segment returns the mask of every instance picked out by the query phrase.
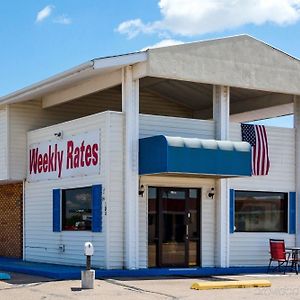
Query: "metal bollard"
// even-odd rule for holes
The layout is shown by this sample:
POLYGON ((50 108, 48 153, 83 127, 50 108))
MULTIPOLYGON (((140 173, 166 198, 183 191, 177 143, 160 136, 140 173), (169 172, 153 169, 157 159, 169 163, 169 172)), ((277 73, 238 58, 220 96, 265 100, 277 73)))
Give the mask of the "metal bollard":
POLYGON ((82 289, 92 289, 94 288, 95 274, 95 270, 91 270, 91 258, 94 253, 94 248, 91 242, 86 242, 84 246, 84 253, 86 257, 86 269, 85 271, 81 271, 81 279, 82 289))

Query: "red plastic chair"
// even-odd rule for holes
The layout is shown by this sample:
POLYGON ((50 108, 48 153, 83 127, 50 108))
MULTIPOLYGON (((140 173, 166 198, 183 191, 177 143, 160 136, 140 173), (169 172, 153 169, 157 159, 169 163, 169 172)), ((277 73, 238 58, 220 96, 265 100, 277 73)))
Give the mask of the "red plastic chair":
POLYGON ((276 262, 279 264, 271 270, 275 271, 277 270, 281 272, 281 267, 284 267, 284 275, 286 271, 286 269, 290 260, 290 253, 285 251, 285 244, 284 240, 275 239, 271 239, 269 240, 270 248, 270 253, 271 257, 269 263, 268 269, 267 273, 270 270, 272 262, 276 262))

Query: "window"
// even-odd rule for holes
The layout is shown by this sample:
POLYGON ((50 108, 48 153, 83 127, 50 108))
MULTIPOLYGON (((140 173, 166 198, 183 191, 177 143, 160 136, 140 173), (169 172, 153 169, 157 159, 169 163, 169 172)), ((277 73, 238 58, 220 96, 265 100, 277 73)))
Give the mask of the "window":
POLYGON ((77 231, 82 230, 92 230, 92 187, 83 187, 85 188, 68 189, 62 190, 62 230, 75 230, 77 231))
POLYGON ((266 192, 244 191, 235 191, 235 232, 287 232, 288 208, 288 193, 266 192))

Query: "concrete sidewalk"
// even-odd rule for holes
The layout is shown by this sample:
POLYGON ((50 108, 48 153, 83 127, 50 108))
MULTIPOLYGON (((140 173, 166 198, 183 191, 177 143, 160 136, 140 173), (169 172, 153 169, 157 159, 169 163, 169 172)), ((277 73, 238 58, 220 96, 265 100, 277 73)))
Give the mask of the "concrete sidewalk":
POLYGON ((136 279, 132 278, 114 279, 96 280, 94 290, 81 290, 81 284, 79 280, 59 281, 50 280, 46 278, 12 273, 12 280, 6 282, 0 281, 0 300, 11 300, 26 299, 30 300, 43 299, 108 299, 137 300, 150 299, 193 299, 208 300, 223 299, 238 300, 242 299, 246 300, 261 299, 263 300, 300 299, 300 277, 293 274, 283 275, 269 275, 263 274, 259 275, 237 276, 216 276, 204 278, 152 278, 136 279), (266 279, 270 280, 272 284, 272 288, 256 288, 238 289, 212 290, 198 291, 189 289, 193 283, 197 281, 238 280, 245 280, 247 279, 266 279))

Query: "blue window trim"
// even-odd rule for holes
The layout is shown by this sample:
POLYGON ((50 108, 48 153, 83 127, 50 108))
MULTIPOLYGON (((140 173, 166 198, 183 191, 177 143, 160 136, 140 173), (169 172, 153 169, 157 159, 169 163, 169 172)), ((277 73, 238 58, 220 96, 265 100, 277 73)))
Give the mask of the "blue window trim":
MULTIPOLYGON (((92 232, 102 232, 102 185, 93 185, 92 188, 92 232)), ((62 218, 62 190, 60 189, 53 189, 52 191, 53 205, 53 232, 61 232, 62 230, 61 220, 62 218)))
POLYGON ((61 232, 61 189, 53 189, 52 193, 53 197, 53 232, 61 232))
POLYGON ((229 210, 230 218, 230 233, 234 233, 235 219, 235 191, 234 189, 230 189, 230 212, 229 210))
POLYGON ((92 232, 102 232, 102 185, 93 185, 92 188, 92 232))
POLYGON ((296 192, 290 192, 289 195, 289 206, 288 204, 289 219, 288 217, 289 222, 288 233, 291 234, 295 234, 296 232, 296 192))

